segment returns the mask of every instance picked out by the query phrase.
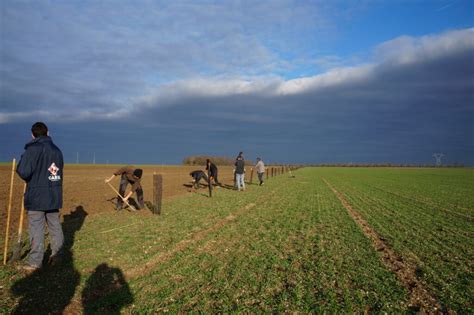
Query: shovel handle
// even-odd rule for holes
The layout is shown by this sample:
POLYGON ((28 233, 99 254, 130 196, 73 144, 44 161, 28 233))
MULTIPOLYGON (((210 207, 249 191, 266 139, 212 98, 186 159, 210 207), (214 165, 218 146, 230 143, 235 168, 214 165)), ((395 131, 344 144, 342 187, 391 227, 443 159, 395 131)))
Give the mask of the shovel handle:
POLYGON ((8 205, 7 214, 7 221, 5 238, 4 251, 3 260, 3 264, 6 265, 7 261, 8 248, 9 236, 10 221, 11 209, 13 193, 14 172, 15 171, 16 159, 14 158, 12 162, 11 178, 10 185, 9 201, 8 205))
POLYGON ((120 194, 110 183, 111 182, 107 182, 107 183, 116 194, 121 198, 123 202, 127 204, 127 206, 129 206, 133 211, 137 211, 133 206, 128 203, 128 201, 123 198, 120 194))
POLYGON ((24 185, 23 195, 22 198, 21 207, 19 224, 18 235, 18 241, 20 244, 22 237, 23 226, 24 216, 24 209, 25 211, 24 202, 24 196, 26 192, 26 182, 24 185))

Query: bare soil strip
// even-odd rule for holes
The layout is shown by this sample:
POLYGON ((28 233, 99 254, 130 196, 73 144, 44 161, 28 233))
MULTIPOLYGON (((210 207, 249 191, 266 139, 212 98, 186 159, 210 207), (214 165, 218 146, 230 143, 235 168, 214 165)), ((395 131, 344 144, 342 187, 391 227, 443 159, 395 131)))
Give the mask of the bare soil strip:
POLYGON ((416 266, 411 266, 406 262, 388 246, 387 242, 380 236, 377 233, 347 201, 342 194, 337 191, 326 179, 322 178, 326 185, 331 189, 341 202, 352 218, 361 229, 367 238, 371 239, 374 249, 382 253, 381 257, 382 261, 390 270, 396 274, 402 284, 403 284, 410 294, 409 308, 419 311, 424 314, 441 314, 445 313, 452 314, 455 313, 443 307, 429 292, 423 285, 416 275, 416 266))
POLYGON ((183 240, 175 245, 175 247, 168 251, 160 254, 148 261, 142 266, 129 270, 125 272, 125 276, 128 280, 139 276, 147 273, 147 271, 153 269, 158 263, 162 263, 167 261, 171 258, 177 253, 182 251, 205 238, 208 234, 212 233, 218 230, 227 223, 236 219, 240 215, 245 212, 255 207, 256 203, 251 203, 235 212, 230 214, 209 228, 198 232, 193 235, 190 239, 183 240))

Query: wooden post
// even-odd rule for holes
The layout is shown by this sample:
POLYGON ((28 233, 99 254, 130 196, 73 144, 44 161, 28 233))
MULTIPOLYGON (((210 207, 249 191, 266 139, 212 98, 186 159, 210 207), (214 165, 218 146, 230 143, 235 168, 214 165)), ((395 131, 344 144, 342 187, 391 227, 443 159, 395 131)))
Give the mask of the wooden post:
POLYGON ((271 170, 271 177, 274 177, 274 167, 272 167, 271 170))
POLYGON ((155 214, 161 215, 162 204, 163 186, 163 179, 161 174, 154 174, 153 177, 153 197, 154 207, 151 211, 155 214))
POLYGON ((212 197, 212 188, 213 190, 211 179, 210 173, 208 170, 208 185, 209 193, 209 197, 212 197))
POLYGON ((14 173, 15 169, 16 161, 15 157, 12 162, 11 177, 10 186, 9 199, 7 213, 7 217, 6 230, 4 248, 3 264, 6 265, 8 252, 9 232, 10 222, 11 208, 13 193, 14 173))
POLYGON ((250 181, 249 183, 252 184, 253 180, 253 168, 251 168, 250 181))
POLYGON ((266 168, 266 179, 270 178, 269 177, 269 170, 270 169, 266 168))

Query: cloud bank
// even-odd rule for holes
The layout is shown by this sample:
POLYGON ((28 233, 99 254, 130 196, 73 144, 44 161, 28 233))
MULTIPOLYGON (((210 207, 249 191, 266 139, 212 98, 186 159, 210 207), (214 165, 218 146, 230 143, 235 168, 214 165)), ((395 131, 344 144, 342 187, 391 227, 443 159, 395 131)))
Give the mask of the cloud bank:
MULTIPOLYGON (((121 150, 112 144, 118 132, 123 142, 135 147, 138 140, 145 148, 154 143, 161 143, 155 154, 164 157, 164 161, 176 162, 176 156, 211 153, 222 155, 244 147, 249 151, 290 161, 296 152, 302 162, 420 161, 420 155, 430 158, 433 151, 443 151, 454 160, 474 163, 474 28, 469 28, 422 36, 401 36, 376 45, 365 58, 349 56, 345 58, 329 54, 318 59, 318 46, 308 46, 307 41, 324 42, 334 31, 334 23, 329 17, 333 7, 306 5, 291 1, 276 1, 262 6, 244 2, 225 4, 206 2, 199 4, 175 2, 133 4, 124 2, 119 8, 108 3, 69 3, 39 4, 7 2, 2 9, 0 88, 0 126, 10 134, 40 119, 53 124, 59 134, 72 135, 79 125, 93 131, 79 144, 66 144, 68 151, 90 150, 121 150), (310 75, 297 75, 300 68, 319 69, 310 75), (119 126, 131 131, 117 131, 119 126)), ((0 137, 2 144, 13 142, 8 136, 0 137)))

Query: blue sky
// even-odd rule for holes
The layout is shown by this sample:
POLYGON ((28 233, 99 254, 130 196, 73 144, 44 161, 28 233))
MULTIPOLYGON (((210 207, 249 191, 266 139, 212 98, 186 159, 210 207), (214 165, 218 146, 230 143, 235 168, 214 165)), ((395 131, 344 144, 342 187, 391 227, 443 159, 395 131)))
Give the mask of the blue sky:
POLYGON ((474 165, 474 1, 364 1, 11 1, 0 1, 0 161, 19 157, 29 137, 30 125, 36 121, 46 122, 56 143, 61 147, 67 162, 75 162, 78 151, 81 162, 91 162, 94 152, 98 163, 180 163, 185 156, 200 154, 232 156, 243 150, 249 160, 259 156, 270 162, 301 163, 357 162, 430 163, 434 152, 444 152, 447 162, 474 165))

